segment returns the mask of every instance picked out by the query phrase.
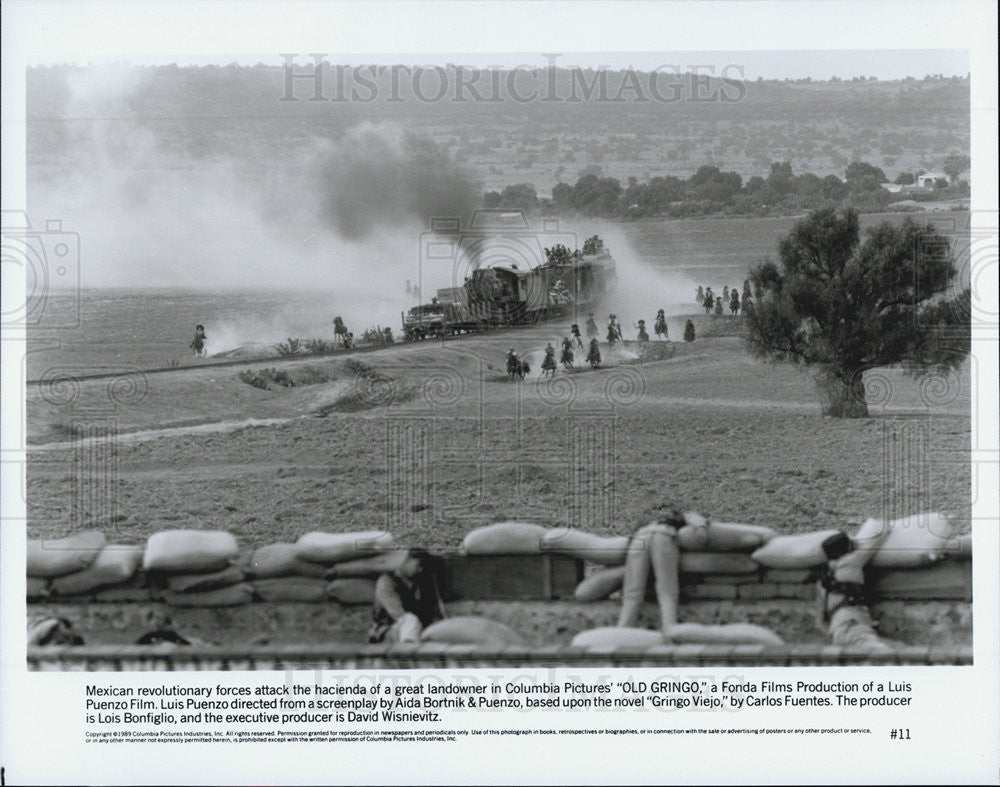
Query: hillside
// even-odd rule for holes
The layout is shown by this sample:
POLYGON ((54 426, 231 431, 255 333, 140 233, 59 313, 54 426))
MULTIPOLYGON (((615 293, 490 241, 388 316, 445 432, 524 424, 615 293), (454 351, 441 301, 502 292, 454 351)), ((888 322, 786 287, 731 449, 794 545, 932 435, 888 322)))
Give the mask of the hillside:
POLYGON ((796 172, 842 175, 848 162, 862 159, 884 169, 890 179, 902 170, 936 168, 948 153, 968 151, 970 133, 968 78, 923 77, 896 81, 740 81, 626 72, 495 72, 463 87, 469 76, 451 68, 427 72, 349 69, 325 71, 319 102, 312 83, 295 82, 288 96, 282 66, 228 67, 118 67, 108 72, 61 65, 28 70, 28 157, 30 173, 41 178, 94 163, 94 151, 86 149, 87 129, 127 135, 133 126, 150 136, 161 153, 192 162, 226 154, 248 161, 289 160, 294 151, 315 138, 338 139, 358 123, 397 123, 434 141, 488 190, 527 181, 545 195, 560 180, 573 182, 581 168, 598 164, 607 175, 622 180, 671 175, 688 178, 700 165, 715 165, 748 177, 766 174, 771 161, 789 161, 796 172))

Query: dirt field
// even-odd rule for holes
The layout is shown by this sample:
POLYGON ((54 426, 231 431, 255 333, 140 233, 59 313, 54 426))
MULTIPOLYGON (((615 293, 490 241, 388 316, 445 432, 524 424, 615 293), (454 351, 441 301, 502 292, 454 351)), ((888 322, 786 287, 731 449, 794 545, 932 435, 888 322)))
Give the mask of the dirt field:
POLYGON ((809 373, 750 360, 737 337, 702 338, 661 353, 666 359, 642 364, 611 355, 600 370, 558 371, 553 381, 539 380, 537 362, 525 383, 509 382, 501 366, 509 346, 537 360, 546 341, 558 341, 558 328, 542 326, 442 343, 407 344, 355 358, 293 360, 280 367, 301 384, 263 390, 240 380, 239 372, 264 366, 189 369, 148 375, 138 388, 109 387, 109 380, 81 381, 74 392, 30 387, 27 406, 28 440, 36 445, 30 457, 27 491, 29 537, 58 536, 83 527, 100 527, 117 543, 140 543, 156 529, 179 528, 229 529, 246 548, 293 539, 311 530, 345 531, 387 527, 400 542, 453 549, 470 528, 507 518, 617 533, 628 532, 649 505, 668 500, 722 520, 764 524, 788 532, 857 524, 869 516, 899 516, 928 509, 949 511, 967 519, 970 500, 969 370, 921 384, 892 370, 877 370, 866 378, 873 417, 859 421, 823 418, 809 373), (117 427, 116 456, 88 442, 70 442, 96 420, 117 427), (199 424, 214 425, 215 432, 179 429, 199 424), (242 425, 248 419, 278 419, 262 425, 242 425))

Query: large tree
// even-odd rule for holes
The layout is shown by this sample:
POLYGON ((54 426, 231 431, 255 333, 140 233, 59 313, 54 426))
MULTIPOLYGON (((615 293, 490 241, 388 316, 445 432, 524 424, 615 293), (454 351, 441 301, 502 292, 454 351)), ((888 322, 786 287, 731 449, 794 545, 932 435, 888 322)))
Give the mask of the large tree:
POLYGON ((971 164, 971 160, 969 156, 961 154, 951 153, 943 162, 942 167, 943 171, 947 174, 953 183, 957 180, 959 175, 970 168, 971 164))
POLYGON ((753 311, 747 312, 747 341, 752 353, 771 360, 805 364, 816 367, 825 413, 841 417, 865 417, 868 413, 863 379, 865 369, 901 363, 913 374, 931 368, 941 370, 957 367, 969 352, 969 290, 955 291, 956 272, 948 240, 929 225, 921 228, 908 217, 899 227, 886 222, 867 230, 862 241, 856 212, 827 209, 817 210, 798 222, 779 244, 780 265, 768 260, 751 269, 750 277, 760 294, 753 311))

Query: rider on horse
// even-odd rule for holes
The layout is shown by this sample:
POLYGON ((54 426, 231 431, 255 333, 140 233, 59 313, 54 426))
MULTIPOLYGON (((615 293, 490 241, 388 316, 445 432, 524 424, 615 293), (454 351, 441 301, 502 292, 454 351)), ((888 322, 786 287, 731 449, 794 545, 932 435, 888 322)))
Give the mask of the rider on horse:
POLYGON ((663 309, 659 309, 656 316, 654 324, 654 332, 659 338, 662 333, 663 338, 668 338, 668 330, 664 311, 663 309))

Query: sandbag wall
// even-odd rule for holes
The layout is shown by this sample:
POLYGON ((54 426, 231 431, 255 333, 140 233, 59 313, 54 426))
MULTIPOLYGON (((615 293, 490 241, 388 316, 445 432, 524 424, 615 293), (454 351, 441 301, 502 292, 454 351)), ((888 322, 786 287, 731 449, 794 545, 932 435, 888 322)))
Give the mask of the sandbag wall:
POLYGON ((107 543, 103 532, 89 531, 59 540, 29 541, 27 553, 27 593, 29 601, 145 602, 162 601, 173 607, 231 607, 253 602, 334 602, 345 605, 370 605, 374 598, 374 579, 381 573, 394 570, 406 553, 392 549, 392 535, 380 530, 349 533, 307 533, 295 543, 275 543, 242 554, 234 535, 221 531, 171 530, 152 534, 144 547, 107 543))
MULTIPOLYGON (((373 599, 375 577, 398 566, 405 552, 395 548, 391 534, 380 530, 348 533, 309 532, 294 543, 273 544, 242 553, 234 536, 222 531, 169 530, 153 534, 144 546, 109 544, 101 531, 89 531, 58 540, 28 541, 27 594, 30 601, 142 602, 161 601, 176 607, 230 607, 255 602, 333 602, 345 605, 369 605, 373 599)), ((715 600, 814 599, 817 574, 827 562, 821 545, 835 530, 781 536, 765 527, 712 522, 681 528, 676 539, 681 551, 682 600, 715 600)), ((971 536, 951 537, 951 523, 935 514, 888 522, 889 536, 869 565, 866 576, 874 599, 972 599, 967 560, 971 557, 971 536)), ((462 553, 472 556, 566 556, 586 563, 586 576, 575 589, 574 598, 581 603, 610 599, 621 588, 629 539, 624 536, 603 537, 570 528, 546 528, 530 523, 501 522, 471 531, 463 542, 462 553)))
MULTIPOLYGON (((715 600, 814 599, 816 580, 828 561, 822 545, 839 530, 827 530, 780 536, 768 527, 701 521, 681 527, 676 536, 680 553, 681 595, 684 600, 715 600)), ((872 598, 971 600, 971 578, 967 561, 971 559, 971 535, 953 537, 954 523, 940 514, 921 514, 880 524, 889 534, 870 562, 867 571, 872 598)), ((577 586, 573 597, 580 602, 593 602, 613 597, 622 587, 629 548, 644 548, 624 536, 599 536, 571 528, 548 529, 529 523, 503 522, 469 532, 462 545, 465 555, 566 555, 588 563, 587 577, 577 586)), ((870 529, 874 519, 861 526, 870 529)))

